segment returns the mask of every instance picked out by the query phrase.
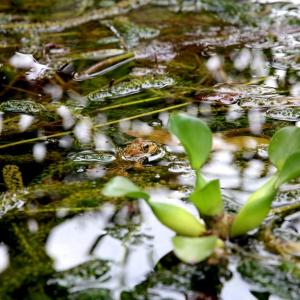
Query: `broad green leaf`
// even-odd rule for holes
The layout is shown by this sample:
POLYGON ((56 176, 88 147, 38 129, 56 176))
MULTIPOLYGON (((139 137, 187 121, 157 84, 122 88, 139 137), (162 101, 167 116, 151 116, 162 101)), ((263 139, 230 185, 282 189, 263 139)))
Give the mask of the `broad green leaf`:
POLYGON ((278 187, 282 184, 291 180, 299 177, 300 175, 300 151, 289 156, 286 160, 281 170, 279 171, 277 183, 278 187))
POLYGON ((294 153, 300 151, 300 127, 284 127, 276 132, 273 136, 270 143, 268 151, 270 160, 279 170, 281 170, 287 158, 294 153))
POLYGON ((106 184, 102 190, 102 194, 109 197, 121 197, 138 198, 142 198, 146 200, 150 199, 149 198, 149 195, 141 189, 131 181, 125 177, 120 176, 116 176, 118 177, 115 177, 106 184))
POLYGON ((184 262, 191 264, 196 264, 208 258, 214 251, 217 245, 218 238, 215 236, 196 237, 192 238, 190 237, 176 236, 172 238, 173 244, 174 252, 178 258, 184 262))
POLYGON ((171 115, 169 123, 169 127, 171 132, 179 139, 183 146, 189 158, 191 166, 194 170, 199 170, 206 161, 207 160, 212 147, 212 134, 208 126, 204 122, 197 118, 188 115, 183 113, 176 113, 171 115))
POLYGON ((232 225, 231 230, 231 236, 233 237, 244 234, 251 230, 256 228, 261 224, 268 214, 271 207, 272 200, 273 200, 277 193, 276 184, 277 177, 274 176, 260 188, 252 194, 248 200, 236 216, 232 225))
POLYGON ((161 223, 167 227, 174 231, 178 234, 185 236, 199 236, 205 232, 205 226, 203 222, 195 217, 194 215, 184 208, 175 204, 166 203, 164 202, 160 202, 149 200, 148 204, 149 204, 154 214, 161 223))
POLYGON ((223 203, 220 186, 219 180, 213 180, 209 182, 205 185, 205 186, 199 189, 198 190, 196 185, 195 191, 191 194, 190 198, 191 200, 195 205, 198 209, 200 213, 201 214, 209 216, 214 216, 222 213, 223 209, 223 203))

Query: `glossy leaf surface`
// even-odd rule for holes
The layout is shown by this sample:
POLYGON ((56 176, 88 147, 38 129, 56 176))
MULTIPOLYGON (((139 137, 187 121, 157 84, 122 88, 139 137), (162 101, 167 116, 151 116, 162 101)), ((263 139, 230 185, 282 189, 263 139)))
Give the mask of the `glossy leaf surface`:
POLYGON ((150 199, 149 198, 149 195, 141 189, 131 181, 125 177, 120 176, 116 176, 107 183, 102 190, 102 194, 109 197, 121 197, 138 198, 142 198, 146 200, 150 199))
POLYGON ((159 221, 164 225, 174 231, 178 234, 185 236, 195 236, 193 237, 199 236, 205 232, 205 226, 203 222, 195 217, 194 215, 184 208, 178 205, 164 202, 160 202, 149 200, 148 204, 149 204, 153 212, 159 221))
POLYGON ((210 153, 212 146, 212 134, 208 126, 202 121, 198 118, 193 117, 183 113, 176 113, 171 115, 169 123, 169 127, 171 132, 179 139, 185 150, 189 158, 191 166, 194 170, 199 170, 206 161, 210 153))
POLYGON ((181 236, 175 236, 172 241, 173 241, 174 252, 179 259, 187 263, 191 264, 195 264, 200 262, 208 258, 214 251, 217 245, 218 240, 216 236, 209 236, 194 238, 185 237, 181 236))
POLYGON ((300 175, 300 151, 289 156, 286 160, 282 168, 279 173, 277 183, 278 187, 282 184, 294 179, 298 178, 300 175))
POLYGON ((271 207, 272 202, 277 193, 276 184, 277 177, 275 176, 271 178, 271 179, 255 192, 253 193, 245 204, 241 209, 237 215, 232 225, 230 235, 233 237, 247 233, 247 232, 256 228, 262 223, 268 214, 271 207))
POLYGON ((221 194, 220 185, 219 180, 213 180, 209 182, 202 188, 197 188, 197 186, 196 185, 195 191, 191 194, 190 198, 191 200, 195 205, 198 209, 200 213, 201 214, 209 216, 214 216, 219 214, 222 213, 223 209, 223 202, 221 194))
POLYGON ((284 127, 276 132, 272 138, 268 149, 270 161, 280 170, 281 170, 287 158, 294 153, 300 151, 300 127, 284 127))

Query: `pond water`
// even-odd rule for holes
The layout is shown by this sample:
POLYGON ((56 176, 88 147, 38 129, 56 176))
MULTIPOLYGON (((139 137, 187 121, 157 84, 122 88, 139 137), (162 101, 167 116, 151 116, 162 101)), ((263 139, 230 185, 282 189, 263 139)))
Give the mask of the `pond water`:
POLYGON ((260 229, 233 243, 228 241, 226 258, 217 264, 205 262, 197 265, 188 265, 179 261, 172 252, 171 231, 159 223, 144 202, 104 197, 101 192, 103 185, 116 174, 126 176, 145 189, 156 199, 183 200, 188 204, 188 196, 194 185, 195 175, 180 144, 168 131, 168 118, 171 111, 183 111, 205 120, 213 132, 213 151, 202 171, 207 179, 220 178, 226 210, 233 213, 246 201, 249 195, 265 182, 276 170, 268 161, 267 147, 271 137, 278 128, 300 125, 300 6, 298 1, 168 0, 46 0, 42 1, 1 0, 0 7, 0 165, 2 172, 0 180, 0 299, 191 299, 251 300, 256 299, 300 299, 299 241, 300 226, 299 217, 300 191, 298 180, 283 187, 273 204, 272 214, 260 229))

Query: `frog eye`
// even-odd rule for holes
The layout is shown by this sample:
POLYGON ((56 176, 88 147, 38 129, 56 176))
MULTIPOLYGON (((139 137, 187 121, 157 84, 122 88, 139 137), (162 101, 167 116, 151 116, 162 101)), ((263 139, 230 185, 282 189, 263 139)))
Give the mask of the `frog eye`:
POLYGON ((150 146, 149 144, 145 144, 143 147, 144 150, 149 150, 150 146))

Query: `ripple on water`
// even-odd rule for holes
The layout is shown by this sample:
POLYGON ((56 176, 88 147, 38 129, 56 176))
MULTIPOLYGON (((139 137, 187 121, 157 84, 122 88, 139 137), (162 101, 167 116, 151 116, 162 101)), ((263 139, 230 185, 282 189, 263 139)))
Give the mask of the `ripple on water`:
POLYGON ((192 170, 188 162, 186 161, 177 161, 175 162, 171 162, 168 167, 168 171, 174 173, 180 173, 187 174, 192 172, 192 170))

